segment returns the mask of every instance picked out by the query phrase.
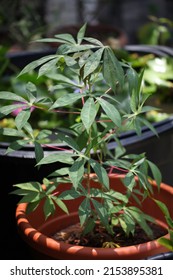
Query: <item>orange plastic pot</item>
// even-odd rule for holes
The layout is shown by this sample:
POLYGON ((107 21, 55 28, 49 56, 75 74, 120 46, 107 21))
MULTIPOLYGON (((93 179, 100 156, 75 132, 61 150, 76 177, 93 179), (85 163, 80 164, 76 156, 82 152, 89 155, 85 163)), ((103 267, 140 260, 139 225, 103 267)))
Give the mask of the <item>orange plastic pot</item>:
MULTIPOLYGON (((31 215, 26 215, 27 204, 25 203, 18 205, 16 212, 17 225, 20 233, 24 239, 38 254, 39 251, 39 258, 44 259, 85 259, 83 260, 92 259, 117 259, 121 260, 126 259, 143 259, 156 254, 167 252, 167 249, 159 244, 156 240, 137 245, 118 248, 115 249, 111 248, 97 248, 78 246, 70 245, 63 242, 58 242, 49 237, 57 231, 75 223, 78 222, 78 218, 77 211, 79 204, 82 201, 79 199, 68 201, 68 207, 71 214, 69 215, 64 215, 62 211, 58 209, 53 217, 50 217, 45 223, 43 211, 41 204, 31 215)), ((173 188, 170 186, 162 183, 160 191, 158 192, 157 186, 153 183, 155 198, 164 202, 167 206, 172 216, 173 216, 173 188)), ((142 210, 151 215, 164 227, 166 227, 165 219, 160 210, 152 199, 147 198, 142 205, 142 210)), ((110 177, 110 187, 118 191, 125 191, 121 180, 122 176, 113 174, 110 177)), ((71 187, 67 184, 61 186, 62 189, 71 187)), ((93 186, 99 187, 97 182, 93 182, 93 186)), ((57 190, 60 190, 59 186, 57 190)), ((168 235, 164 236, 168 238, 168 235)))

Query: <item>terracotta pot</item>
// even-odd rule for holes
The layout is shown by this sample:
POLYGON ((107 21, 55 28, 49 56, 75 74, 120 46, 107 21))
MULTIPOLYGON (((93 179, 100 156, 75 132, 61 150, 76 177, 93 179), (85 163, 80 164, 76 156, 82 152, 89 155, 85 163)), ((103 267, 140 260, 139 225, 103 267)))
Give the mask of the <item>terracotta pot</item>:
MULTIPOLYGON (((63 242, 58 242, 49 237, 57 231, 57 230, 62 229, 69 225, 74 224, 79 221, 76 212, 81 201, 80 199, 76 199, 76 201, 68 201, 68 206, 70 215, 64 215, 62 211, 58 209, 55 215, 50 217, 45 223, 42 205, 39 206, 36 211, 27 216, 26 214, 27 204, 25 203, 18 206, 16 210, 16 216, 18 228, 20 233, 26 242, 35 250, 41 253, 38 258, 49 259, 85 259, 83 260, 92 259, 143 259, 153 255, 168 251, 165 247, 161 246, 156 240, 137 245, 113 249, 111 248, 95 248, 70 245, 63 242)), ((173 200, 173 188, 168 185, 162 183, 160 191, 158 192, 157 186, 153 183, 155 198, 165 202, 173 217, 173 210, 172 206, 173 200)), ((152 199, 147 198, 142 206, 142 210, 151 215, 164 227, 166 227, 165 220, 160 210, 152 200, 152 199)), ((122 175, 111 174, 110 177, 110 184, 113 189, 124 192, 125 190, 121 181, 122 175)), ((58 186, 58 190, 64 190, 64 187, 69 188, 69 184, 58 186)), ((92 186, 98 187, 98 183, 94 182, 92 186)), ((164 236, 168 238, 168 235, 164 236)))

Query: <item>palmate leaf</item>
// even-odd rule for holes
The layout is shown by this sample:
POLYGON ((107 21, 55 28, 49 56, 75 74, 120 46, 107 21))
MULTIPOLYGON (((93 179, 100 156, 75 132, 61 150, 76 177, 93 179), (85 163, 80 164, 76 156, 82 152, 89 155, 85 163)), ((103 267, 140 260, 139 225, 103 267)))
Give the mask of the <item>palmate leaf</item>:
POLYGON ((90 97, 91 98, 88 98, 83 107, 81 111, 81 119, 87 131, 89 131, 90 128, 93 123, 94 123, 97 112, 97 110, 96 106, 94 102, 94 99, 90 97))

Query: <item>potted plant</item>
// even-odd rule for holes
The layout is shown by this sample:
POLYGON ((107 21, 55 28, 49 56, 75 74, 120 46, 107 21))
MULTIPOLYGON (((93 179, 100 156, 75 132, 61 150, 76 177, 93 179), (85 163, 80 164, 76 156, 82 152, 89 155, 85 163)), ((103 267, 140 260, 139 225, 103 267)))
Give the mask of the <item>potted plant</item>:
POLYGON ((48 257, 57 258, 73 259, 77 258, 91 259, 142 258, 165 249, 159 245, 151 227, 156 227, 156 233, 161 226, 161 235, 168 237, 165 220, 153 198, 160 199, 171 208, 173 189, 161 182, 161 175, 157 167, 145 157, 145 153, 125 155, 125 150, 118 138, 121 132, 133 128, 140 134, 144 124, 154 131, 154 127, 143 118, 143 114, 153 108, 143 105, 148 97, 141 92, 143 71, 139 74, 127 63, 118 60, 110 47, 104 45, 96 39, 85 36, 86 24, 79 30, 76 41, 70 34, 57 34, 54 39, 46 39, 41 41, 53 41, 63 43, 58 49, 56 54, 44 57, 29 64, 21 71, 20 76, 38 67, 38 77, 44 74, 57 75, 59 82, 55 89, 60 93, 54 103, 51 98, 39 98, 36 87, 30 81, 27 85, 27 97, 25 98, 10 92, 0 92, 0 98, 4 100, 13 100, 16 104, 3 106, 0 110, 1 116, 7 115, 18 108, 22 109, 15 119, 16 129, 1 129, 1 134, 14 136, 18 138, 8 147, 7 152, 16 151, 28 143, 34 143, 37 166, 55 164, 55 170, 42 182, 26 182, 16 185, 17 189, 12 193, 23 196, 16 210, 17 224, 25 240, 33 247, 48 257), (63 108, 75 105, 75 113, 78 117, 73 126, 67 130, 56 131, 42 130, 35 135, 30 124, 30 118, 34 109, 48 110, 55 114, 67 111, 63 108), (77 244, 67 244, 68 241, 55 241, 52 235, 58 230, 64 229, 73 224, 77 224, 77 244), (145 242, 125 247, 120 244, 120 239, 129 240, 135 240, 134 235, 138 229, 143 232, 145 242), (54 148, 59 150, 49 155, 44 155, 43 146, 50 134, 53 138, 54 148), (123 108, 117 97, 125 91, 129 93, 129 107, 123 108), (112 155, 107 145, 112 138, 118 143, 112 155), (103 241, 100 247, 84 245, 84 241, 90 245, 97 237, 103 241), (62 84, 65 88, 71 86, 71 93, 62 93, 62 84), (66 148, 56 148, 59 143, 65 143, 66 148), (101 81, 103 85, 102 90, 97 87, 101 81), (151 251, 147 252, 149 246, 151 251), (83 40, 88 43, 83 44, 83 40))

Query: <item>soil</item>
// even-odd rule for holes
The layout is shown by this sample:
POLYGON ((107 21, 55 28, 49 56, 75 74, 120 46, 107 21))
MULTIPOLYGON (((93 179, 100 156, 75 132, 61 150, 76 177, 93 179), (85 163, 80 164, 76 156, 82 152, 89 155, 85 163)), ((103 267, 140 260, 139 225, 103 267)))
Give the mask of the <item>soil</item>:
MULTIPOLYGON (((79 223, 72 225, 56 233, 52 236, 52 238, 58 241, 62 241, 69 244, 82 246, 93 247, 121 247, 135 245, 147 242, 152 240, 152 239, 148 237, 144 231, 137 224, 136 229, 134 235, 126 236, 121 228, 117 226, 113 228, 115 233, 113 236, 108 234, 100 225, 97 225, 94 231, 84 236, 82 234, 82 230, 79 223)), ((167 234, 167 230, 162 227, 158 225, 153 223, 149 223, 151 230, 152 228, 153 234, 153 240, 158 238, 166 234, 167 234)))

